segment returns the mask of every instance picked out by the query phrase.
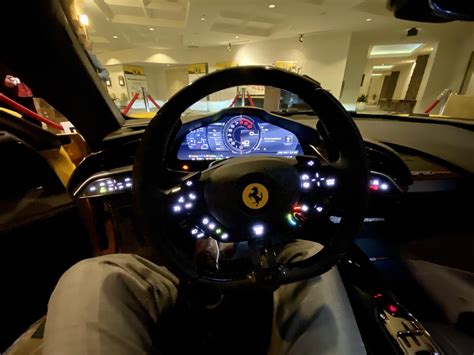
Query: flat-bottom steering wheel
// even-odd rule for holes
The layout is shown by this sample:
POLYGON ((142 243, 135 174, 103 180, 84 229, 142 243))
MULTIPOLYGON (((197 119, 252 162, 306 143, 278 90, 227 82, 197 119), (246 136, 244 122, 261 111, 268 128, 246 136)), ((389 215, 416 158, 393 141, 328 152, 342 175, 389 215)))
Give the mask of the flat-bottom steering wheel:
POLYGON ((167 266, 180 277, 191 282, 223 288, 254 286, 277 286, 322 274, 336 264, 348 249, 363 220, 368 197, 368 174, 366 154, 361 136, 350 115, 332 95, 312 79, 272 67, 248 66, 219 70, 199 79, 181 90, 164 105, 150 123, 143 137, 135 159, 133 175, 136 210, 145 236, 163 257, 167 266), (329 161, 318 155, 311 156, 305 155, 292 158, 261 156, 238 157, 218 162, 203 171, 182 176, 171 170, 167 162, 170 150, 181 127, 181 114, 194 103, 215 92, 238 85, 258 85, 275 87, 294 93, 311 106, 324 126, 338 157, 329 161), (220 242, 247 243, 250 263, 242 270, 204 270, 196 266, 186 240, 211 236, 220 242), (319 225, 333 213, 340 219, 321 251, 307 259, 286 264, 279 262, 278 254, 285 244, 298 239, 321 240, 319 225), (183 204, 184 213, 177 215, 172 207, 186 199, 187 203, 183 204), (254 208, 245 202, 248 198, 262 207, 254 208))

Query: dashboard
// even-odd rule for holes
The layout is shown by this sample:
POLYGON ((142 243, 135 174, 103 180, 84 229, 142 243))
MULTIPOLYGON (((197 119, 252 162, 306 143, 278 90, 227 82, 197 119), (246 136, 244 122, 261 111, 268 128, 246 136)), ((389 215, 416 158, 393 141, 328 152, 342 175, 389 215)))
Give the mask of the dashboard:
MULTIPOLYGON (((316 129, 309 126, 258 108, 240 107, 226 109, 208 116, 182 118, 183 123, 168 153, 167 162, 169 168, 177 174, 185 175, 191 172, 202 171, 208 168, 214 161, 241 156, 258 155, 266 155, 282 157, 309 156, 321 156, 322 143, 325 139, 321 134, 320 127, 316 129)), ((73 195, 82 198, 87 198, 119 194, 131 191, 133 183, 131 171, 138 141, 131 142, 113 150, 91 155, 78 169, 86 179, 73 176, 70 185, 73 189, 73 195), (101 167, 100 172, 92 172, 97 166, 101 167)), ((397 196, 408 188, 412 181, 412 177, 407 166, 393 149, 379 142, 365 140, 366 148, 371 174, 367 185, 373 196, 397 196)), ((316 126, 313 121, 312 126, 316 126)))
POLYGON ((265 155, 285 157, 293 157, 303 153, 300 143, 297 137, 293 132, 266 121, 254 115, 241 113, 237 114, 233 113, 225 116, 216 121, 202 126, 187 133, 181 142, 177 152, 177 159, 183 161, 219 160, 246 155, 265 155))

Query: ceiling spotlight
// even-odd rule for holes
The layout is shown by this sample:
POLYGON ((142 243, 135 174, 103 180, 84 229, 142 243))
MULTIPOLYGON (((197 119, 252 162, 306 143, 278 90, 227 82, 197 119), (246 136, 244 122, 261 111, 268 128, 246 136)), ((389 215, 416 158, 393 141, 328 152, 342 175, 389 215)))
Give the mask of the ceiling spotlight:
POLYGON ((304 41, 303 34, 300 34, 299 38, 299 42, 303 43, 302 42, 304 41))
POLYGON ((155 29, 152 27, 149 28, 150 31, 154 31, 155 29))
POLYGON ((276 7, 276 5, 274 4, 270 4, 269 3, 268 8, 272 9, 276 7))
POLYGON ((201 21, 205 21, 206 19, 205 15, 202 15, 201 20, 201 21))
POLYGON ((373 20, 370 18, 366 18, 365 20, 366 22, 370 22, 373 20))
POLYGON ((236 34, 235 39, 238 39, 240 37, 237 35, 236 34))
POLYGON ((89 19, 87 15, 85 14, 81 14, 79 17, 79 23, 83 26, 88 26, 89 24, 89 19))
POLYGON ((167 67, 170 67, 170 64, 166 64, 167 67))
POLYGON ((113 35, 114 40, 115 39, 118 39, 118 36, 117 35, 113 35))
POLYGON ((230 52, 232 49, 232 44, 229 42, 227 46, 227 48, 230 52))

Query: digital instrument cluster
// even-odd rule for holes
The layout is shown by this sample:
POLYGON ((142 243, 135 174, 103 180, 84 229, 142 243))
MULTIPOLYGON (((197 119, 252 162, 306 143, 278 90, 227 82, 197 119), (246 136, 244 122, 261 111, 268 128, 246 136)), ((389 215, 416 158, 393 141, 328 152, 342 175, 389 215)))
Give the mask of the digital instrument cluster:
POLYGON ((217 160, 252 154, 255 155, 268 155, 286 157, 293 157, 303 153, 301 146, 297 138, 292 132, 264 121, 256 117, 248 115, 232 115, 224 118, 218 121, 196 129, 188 133, 183 140, 178 150, 177 157, 180 160, 192 161, 197 160, 217 160))

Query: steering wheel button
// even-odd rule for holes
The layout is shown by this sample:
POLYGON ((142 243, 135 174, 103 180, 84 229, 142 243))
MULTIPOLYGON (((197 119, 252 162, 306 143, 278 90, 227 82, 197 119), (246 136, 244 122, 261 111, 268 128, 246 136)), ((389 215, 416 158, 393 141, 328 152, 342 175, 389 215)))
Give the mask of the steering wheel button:
POLYGON ((228 233, 224 233, 221 235, 221 239, 223 240, 227 240, 229 236, 228 233))
POLYGON ((196 195, 194 193, 190 193, 189 196, 189 197, 191 200, 195 200, 196 199, 196 195))
POLYGON ((186 203, 185 206, 186 209, 191 209, 193 206, 193 204, 191 203, 186 203))
POLYGON ((312 188, 311 187, 311 183, 306 181, 302 183, 302 188, 307 190, 308 189, 312 188))
POLYGON ((210 230, 214 230, 216 226, 215 223, 210 223, 209 222, 208 227, 210 230))
POLYGON ((257 236, 261 236, 263 235, 265 230, 263 225, 259 224, 258 225, 254 225, 252 228, 255 235, 257 236))
POLYGON ((184 203, 185 201, 184 197, 181 196, 178 200, 179 203, 184 203))
POLYGON ((207 225, 209 223, 209 219, 208 218, 203 218, 202 223, 202 224, 207 225))
POLYGON ((288 212, 287 217, 287 219, 289 224, 294 227, 298 226, 298 222, 297 221, 290 212, 289 214, 288 212))
POLYGON ((329 178, 331 179, 327 179, 326 182, 326 186, 331 187, 331 186, 335 186, 336 181, 335 180, 334 178, 329 178))

